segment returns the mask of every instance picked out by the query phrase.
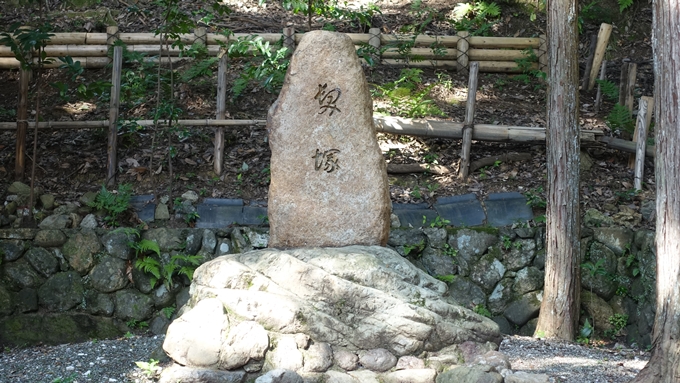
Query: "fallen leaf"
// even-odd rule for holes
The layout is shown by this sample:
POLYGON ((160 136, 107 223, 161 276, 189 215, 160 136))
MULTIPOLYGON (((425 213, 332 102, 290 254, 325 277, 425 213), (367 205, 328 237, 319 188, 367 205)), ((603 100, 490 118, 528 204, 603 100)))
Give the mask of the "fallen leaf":
POLYGON ((128 158, 125 160, 128 165, 129 166, 134 167, 138 167, 140 166, 137 160, 133 158, 128 158))
POLYGON ((185 158, 184 162, 190 165, 195 166, 198 164, 194 161, 188 158, 185 158))

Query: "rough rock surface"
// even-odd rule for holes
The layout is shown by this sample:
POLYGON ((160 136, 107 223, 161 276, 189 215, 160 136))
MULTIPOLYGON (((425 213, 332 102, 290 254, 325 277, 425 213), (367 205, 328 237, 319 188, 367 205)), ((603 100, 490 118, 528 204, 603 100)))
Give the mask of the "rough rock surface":
POLYGON ((276 248, 311 247, 315 246, 382 245, 386 243, 389 230, 391 208, 385 163, 376 140, 372 115, 372 102, 366 80, 352 42, 346 35, 324 31, 313 31, 305 34, 292 57, 285 81, 278 99, 270 109, 267 123, 272 154, 268 212, 271 238, 268 246, 276 248))
MULTIPOLYGON (((494 322, 467 309, 447 303, 445 297, 447 290, 446 285, 413 266, 394 250, 376 246, 351 246, 342 248, 295 249, 286 251, 270 249, 222 256, 200 266, 194 274, 188 310, 170 325, 163 347, 171 358, 182 365, 219 370, 244 369, 255 374, 280 369, 295 371, 302 376, 325 373, 335 365, 346 372, 358 368, 391 375, 389 381, 400 381, 405 373, 394 374, 389 371, 395 367, 399 357, 420 355, 427 350, 433 359, 425 359, 424 364, 447 361, 448 365, 461 363, 465 351, 454 346, 459 344, 478 345, 480 350, 496 349, 500 338, 498 327, 494 322)), ((433 381, 435 372, 415 370, 426 381, 433 381)))

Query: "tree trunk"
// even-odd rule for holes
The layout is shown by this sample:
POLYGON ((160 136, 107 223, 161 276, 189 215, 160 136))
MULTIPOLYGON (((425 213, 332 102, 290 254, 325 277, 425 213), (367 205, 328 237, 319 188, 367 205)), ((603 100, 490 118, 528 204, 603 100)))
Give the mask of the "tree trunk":
POLYGON ((677 281, 680 277, 680 174, 677 170, 680 159, 680 68, 677 64, 680 59, 680 12, 680 3, 676 0, 656 0, 654 4, 653 42, 655 67, 656 162, 655 166, 656 188, 656 243, 657 269, 656 276, 657 284, 656 313, 652 338, 652 351, 650 361, 633 382, 638 383, 668 383, 680 381, 680 285, 677 281))
POLYGON ((580 149, 578 109, 578 55, 577 4, 575 0, 548 1, 548 78, 547 127, 546 131, 547 149, 548 189, 546 214, 547 222, 545 280, 543 298, 535 336, 573 340, 578 323, 579 308, 580 274, 579 164, 580 158, 580 149))

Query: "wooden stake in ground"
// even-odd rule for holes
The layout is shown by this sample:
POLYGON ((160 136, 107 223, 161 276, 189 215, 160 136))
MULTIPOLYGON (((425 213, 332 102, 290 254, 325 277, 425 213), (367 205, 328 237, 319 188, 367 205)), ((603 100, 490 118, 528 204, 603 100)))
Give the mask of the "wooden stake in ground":
POLYGON ((107 174, 106 185, 110 188, 114 186, 116 181, 117 157, 117 145, 118 121, 120 101, 120 92, 123 56, 123 46, 115 46, 113 52, 112 84, 109 117, 109 128, 107 152, 108 153, 107 166, 107 174))
MULTIPOLYGON (((601 102, 602 95, 601 88, 600 84, 598 84, 597 92, 595 102, 594 109, 596 113, 597 111, 598 113, 601 102)), ((600 74, 600 80, 605 80, 606 78, 606 71, 607 61, 603 60, 601 65, 600 74)))
MULTIPOLYGON (((642 96, 640 101, 640 105, 643 100, 646 101, 647 107, 647 111, 644 122, 644 126, 647 133, 651 124, 651 119, 653 115, 654 107, 654 97, 642 96)), ((630 155, 628 166, 630 170, 635 168, 636 157, 634 155, 630 155)), ((639 131, 639 125, 637 122, 635 128, 632 138, 633 142, 637 143, 639 131)), ((645 133, 645 141, 647 135, 645 133)))
MULTIPOLYGON (((224 120, 226 116, 226 102, 227 80, 227 73, 228 55, 223 51, 219 61, 218 71, 217 88, 217 111, 216 120, 224 120)), ((215 132, 214 153, 214 171, 218 176, 222 174, 222 170, 224 147, 224 127, 218 127, 215 132)))
POLYGON ((592 68, 590 73, 588 85, 587 90, 592 90, 594 86, 597 75, 598 68, 600 67, 601 63, 604 58, 604 54, 608 45, 608 44, 612 29, 612 25, 603 23, 600 28, 598 35, 597 47, 594 55, 592 68))
POLYGON ((31 69, 22 69, 20 75, 19 102, 17 116, 16 152, 15 159, 15 179, 19 181, 24 179, 25 163, 25 156, 26 136, 28 125, 27 119, 28 113, 28 88, 31 69))
POLYGON ((479 66, 477 62, 471 62, 470 67, 468 93, 465 119, 463 129, 463 136, 459 174, 459 179, 464 180, 467 178, 468 174, 470 159, 470 152, 473 129, 475 109, 476 94, 478 81, 478 76, 479 66))
POLYGON ((647 101, 643 99, 640 99, 639 104, 639 108, 636 127, 637 135, 637 140, 634 183, 634 187, 636 191, 640 191, 642 187, 642 182, 644 167, 645 152, 647 132, 647 127, 645 124, 647 119, 648 109, 647 101))
POLYGON ((632 114, 634 99, 633 91, 635 86, 637 71, 637 64, 628 62, 627 62, 622 65, 622 68, 620 77, 619 104, 626 107, 629 112, 629 116, 632 114))

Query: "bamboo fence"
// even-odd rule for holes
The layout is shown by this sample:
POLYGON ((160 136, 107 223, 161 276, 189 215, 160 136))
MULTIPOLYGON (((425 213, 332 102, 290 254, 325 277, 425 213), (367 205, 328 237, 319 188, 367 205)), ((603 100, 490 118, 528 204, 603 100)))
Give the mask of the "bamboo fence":
MULTIPOLYGON (((479 72, 518 73, 527 69, 519 66, 516 60, 530 59, 524 50, 534 50, 536 59, 531 68, 546 71, 547 51, 545 36, 535 38, 470 36, 463 31, 454 36, 419 36, 385 35, 373 27, 368 34, 347 34, 358 47, 369 45, 379 54, 379 64, 444 68, 455 70, 468 70, 473 61, 479 72)), ((205 45, 209 54, 220 57, 217 100, 223 100, 227 89, 225 72, 227 63, 224 53, 225 46, 240 39, 249 38, 252 34, 236 34, 228 36, 206 32, 205 28, 197 28, 193 34, 180 35, 178 40, 170 41, 152 33, 119 33, 118 27, 108 27, 106 33, 58 33, 51 37, 45 51, 46 57, 54 59, 45 68, 59 67, 60 63, 56 58, 69 56, 86 68, 101 68, 112 64, 112 79, 113 89, 119 88, 122 65, 122 49, 111 49, 117 40, 123 42, 129 51, 147 54, 147 60, 162 62, 184 60, 178 47, 173 47, 173 42, 188 45, 199 43, 205 45)), ((419 136, 488 141, 545 143, 545 128, 480 124, 472 124, 473 108, 464 124, 443 121, 413 120, 390 117, 374 117, 377 132, 419 136)), ((65 129, 108 128, 107 184, 115 183, 117 126, 119 99, 112 94, 108 121, 51 121, 38 123, 38 129, 65 129)), ((173 125, 216 128, 214 171, 220 175, 224 148, 223 137, 225 127, 265 125, 265 120, 224 120, 224 110, 217 109, 216 119, 172 121, 173 125)), ((15 171, 17 178, 23 178, 25 130, 36 125, 24 117, 15 122, 0 122, 0 130, 17 130, 17 154, 15 171)), ((284 46, 293 49, 302 36, 291 28, 285 28, 282 33, 265 33, 256 35, 270 43, 282 41, 284 46)), ((20 68, 20 64, 8 47, 0 46, 0 69, 20 68)), ((592 141, 602 136, 602 131, 583 131, 580 139, 592 141)), ((626 144, 609 139, 605 142, 622 150, 630 150, 626 144)), ((134 121, 141 126, 151 126, 156 123, 152 120, 134 121)), ((22 84, 29 78, 22 69, 22 84)), ((159 121, 158 126, 168 126, 167 122, 159 121)), ((26 95, 22 94, 19 99, 24 100, 26 95)))
MULTIPOLYGON (((373 28, 366 34, 347 33, 358 48, 367 44, 375 48, 379 55, 378 62, 383 65, 402 65, 467 70, 471 61, 479 62, 479 71, 484 72, 519 73, 526 69, 517 64, 516 60, 530 59, 524 51, 532 49, 538 60, 531 64, 532 69, 539 69, 544 71, 547 64, 547 54, 544 36, 535 38, 513 37, 493 37, 469 36, 467 32, 462 31, 453 36, 408 35, 383 35, 378 28, 373 28)), ((69 56, 75 61, 80 61, 83 68, 104 68, 112 62, 110 51, 111 46, 116 39, 125 44, 128 51, 146 54, 147 60, 158 61, 162 51, 161 62, 182 60, 182 49, 176 44, 191 45, 198 42, 206 46, 209 55, 217 56, 224 47, 238 40, 255 36, 251 34, 238 33, 228 36, 222 34, 206 33, 205 28, 197 28, 193 34, 183 34, 173 41, 152 33, 119 33, 117 27, 109 27, 106 33, 57 33, 52 36, 45 48, 45 55, 49 59, 44 68, 56 68, 62 64, 57 58, 69 56)), ((302 39, 303 33, 293 33, 289 27, 281 33, 264 33, 256 35, 272 44, 283 40, 286 46, 293 48, 302 39)), ((8 46, 0 46, 0 69, 20 68, 20 64, 8 46)))

